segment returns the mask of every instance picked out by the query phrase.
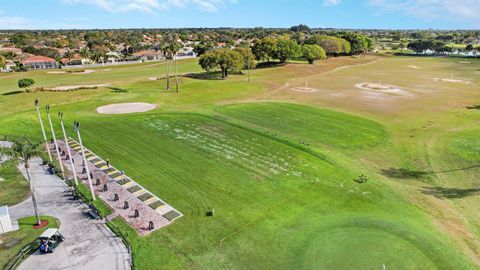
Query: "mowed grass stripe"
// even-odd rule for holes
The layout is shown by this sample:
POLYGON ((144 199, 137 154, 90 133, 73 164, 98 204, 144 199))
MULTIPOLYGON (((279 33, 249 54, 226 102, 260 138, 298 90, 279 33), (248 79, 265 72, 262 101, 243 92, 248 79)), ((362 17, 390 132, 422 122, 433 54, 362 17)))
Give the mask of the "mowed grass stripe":
POLYGON ((386 140, 387 134, 382 125, 373 121, 363 118, 329 110, 315 108, 303 105, 284 103, 275 103, 260 103, 236 104, 216 107, 215 110, 230 117, 238 119, 254 125, 258 128, 270 130, 270 133, 277 133, 289 137, 293 142, 309 144, 318 148, 332 148, 355 149, 368 147, 378 145, 386 140))

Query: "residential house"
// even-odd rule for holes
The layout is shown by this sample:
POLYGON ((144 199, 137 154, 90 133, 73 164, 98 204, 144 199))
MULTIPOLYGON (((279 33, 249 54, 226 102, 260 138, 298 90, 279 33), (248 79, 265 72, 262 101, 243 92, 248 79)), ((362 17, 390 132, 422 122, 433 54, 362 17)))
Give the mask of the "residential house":
POLYGON ((133 54, 136 59, 144 61, 157 61, 162 60, 164 59, 163 55, 160 51, 150 50, 142 50, 144 51, 140 51, 133 54))
POLYGON ((58 68, 58 66, 56 60, 52 58, 41 56, 33 56, 28 58, 21 62, 21 63, 26 69, 30 70, 43 69, 47 69, 58 68))

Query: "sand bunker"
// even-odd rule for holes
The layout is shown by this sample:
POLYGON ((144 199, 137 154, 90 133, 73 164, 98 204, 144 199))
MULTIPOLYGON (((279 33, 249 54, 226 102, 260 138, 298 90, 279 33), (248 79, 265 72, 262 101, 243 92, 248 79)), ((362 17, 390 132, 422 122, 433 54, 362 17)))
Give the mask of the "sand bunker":
POLYGON ((440 82, 458 83, 466 84, 470 84, 470 82, 458 79, 446 78, 434 78, 435 81, 440 82))
POLYGON ((413 69, 421 69, 421 67, 414 65, 409 65, 406 67, 413 69))
POLYGON ((47 74, 64 74, 67 72, 65 71, 51 71, 47 72, 47 74))
POLYGON ((294 87, 290 89, 293 91, 307 93, 313 93, 318 91, 318 89, 306 87, 294 87))
POLYGON ((411 94, 407 91, 403 90, 399 87, 387 84, 371 83, 359 83, 355 85, 355 87, 364 90, 373 91, 379 93, 389 94, 403 96, 410 96, 411 94))
POLYGON ((469 64, 472 62, 466 61, 459 61, 460 64, 469 64))
POLYGON ((121 103, 113 104, 102 106, 97 108, 97 112, 101 114, 126 114, 131 113, 144 112, 152 110, 156 108, 156 105, 147 103, 138 102, 134 102, 132 103, 121 103))
POLYGON ((83 85, 79 85, 61 86, 52 88, 48 88, 47 90, 52 91, 69 91, 73 90, 84 89, 93 88, 110 86, 111 84, 109 83, 105 83, 107 84, 101 84, 83 85))

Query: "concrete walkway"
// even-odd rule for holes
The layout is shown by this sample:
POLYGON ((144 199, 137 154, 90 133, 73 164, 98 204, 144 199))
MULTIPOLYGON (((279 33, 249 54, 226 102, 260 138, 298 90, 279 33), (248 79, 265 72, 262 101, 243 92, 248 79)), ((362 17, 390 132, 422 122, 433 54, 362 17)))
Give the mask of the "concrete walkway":
MULTIPOLYGON (((113 234, 106 226, 103 221, 91 219, 86 213, 88 207, 79 200, 74 201, 68 193, 64 182, 60 179, 47 173, 40 160, 36 159, 31 162, 30 172, 36 195, 40 215, 49 215, 57 218, 61 221, 60 231, 66 240, 58 246, 54 253, 48 254, 41 254, 37 251, 22 262, 18 269, 100 269, 104 270, 115 269, 130 269, 129 262, 130 258, 127 249, 120 239, 113 234)), ((31 197, 25 201, 10 208, 11 220, 34 215, 31 197)), ((26 177, 25 171, 22 164, 19 168, 26 177)))

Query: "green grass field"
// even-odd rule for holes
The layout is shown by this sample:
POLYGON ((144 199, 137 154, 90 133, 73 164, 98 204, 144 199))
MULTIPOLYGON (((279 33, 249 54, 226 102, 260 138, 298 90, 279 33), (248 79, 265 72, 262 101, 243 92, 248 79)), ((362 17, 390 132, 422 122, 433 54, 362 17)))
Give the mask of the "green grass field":
MULTIPOLYGON (((144 64, 85 74, 48 74, 44 71, 28 73, 0 75, 0 93, 11 93, 0 97, 0 135, 27 135, 37 140, 41 138, 32 102, 37 96, 43 104, 50 103, 54 109, 64 111, 67 123, 80 120, 85 145, 120 169, 185 215, 173 224, 141 238, 120 219, 113 220, 132 242, 136 265, 141 269, 153 269, 161 266, 167 269, 419 269, 474 269, 479 266, 478 201, 475 196, 440 196, 444 188, 472 189, 479 171, 477 167, 445 173, 448 169, 475 166, 478 159, 478 130, 473 127, 480 111, 466 108, 479 102, 478 94, 470 89, 477 87, 480 62, 472 60, 470 64, 460 64, 458 59, 370 56, 366 58, 333 58, 312 66, 298 63, 252 71, 252 85, 241 75, 234 75, 226 80, 205 80, 182 78, 178 94, 164 90, 164 81, 149 81, 148 76, 162 76, 162 64, 144 64), (14 93, 17 78, 34 76, 39 85, 52 86, 111 82, 113 87, 64 93, 14 93), (126 115, 100 115, 94 110, 101 104, 136 101, 156 103, 157 109, 146 113, 126 115), (366 92, 355 87, 356 83, 380 81, 400 87, 411 95, 366 92), (448 77, 452 74, 470 83, 463 84, 435 82, 435 78, 448 77), (290 88, 306 82, 318 91, 311 93, 294 92, 290 88), (368 183, 358 184, 352 180, 362 174, 368 175, 368 183), (213 209, 216 215, 207 218, 206 212, 213 209)), ((181 72, 200 72, 192 59, 180 62, 181 72)))
POLYGON ((26 199, 29 195, 29 191, 28 182, 24 178, 17 168, 17 167, 11 164, 8 164, 0 167, 0 176, 3 180, 0 183, 0 206, 7 205, 12 206, 26 199))

